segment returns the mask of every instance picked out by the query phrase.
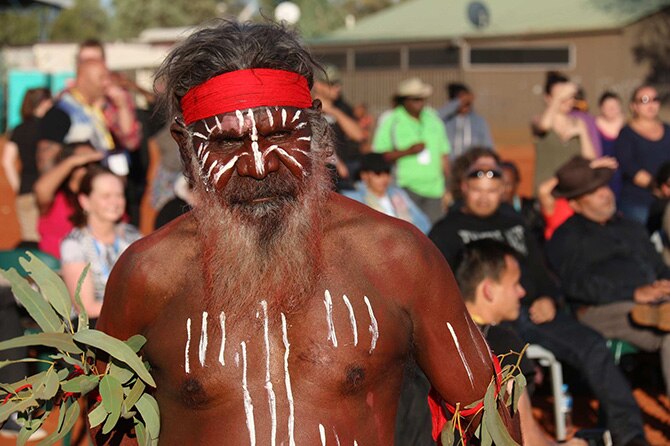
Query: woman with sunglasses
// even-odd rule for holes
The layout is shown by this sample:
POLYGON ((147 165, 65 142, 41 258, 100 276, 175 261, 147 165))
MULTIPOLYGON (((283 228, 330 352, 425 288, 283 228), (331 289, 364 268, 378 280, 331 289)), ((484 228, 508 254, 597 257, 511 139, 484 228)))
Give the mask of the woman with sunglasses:
POLYGON ((652 191, 655 176, 659 167, 670 159, 670 127, 659 119, 660 102, 657 90, 653 86, 643 85, 634 90, 631 100, 630 107, 632 114, 632 119, 621 131, 614 145, 615 156, 618 160, 622 177, 622 185, 618 205, 619 210, 628 217, 646 225, 650 206, 654 199, 652 191))

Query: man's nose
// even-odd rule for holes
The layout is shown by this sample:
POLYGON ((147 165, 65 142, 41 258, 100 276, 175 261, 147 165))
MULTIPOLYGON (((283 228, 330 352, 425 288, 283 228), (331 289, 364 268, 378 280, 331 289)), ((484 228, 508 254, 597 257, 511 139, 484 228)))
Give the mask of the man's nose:
POLYGON ((249 176, 258 180, 263 180, 268 174, 278 170, 280 162, 277 156, 274 152, 263 154, 262 151, 251 148, 246 151, 237 164, 237 171, 240 176, 249 176))

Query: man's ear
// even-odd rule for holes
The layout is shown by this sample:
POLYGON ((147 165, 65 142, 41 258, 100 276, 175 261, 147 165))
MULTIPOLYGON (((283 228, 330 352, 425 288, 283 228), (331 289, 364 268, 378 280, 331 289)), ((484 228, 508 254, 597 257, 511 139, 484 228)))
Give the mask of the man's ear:
POLYGON ((191 136, 182 118, 176 117, 170 127, 170 133, 178 145, 182 161, 186 172, 190 172, 191 166, 191 153, 189 153, 190 140, 191 136))
POLYGON ((493 302, 494 294, 492 288, 494 284, 494 282, 489 278, 485 278, 480 285, 482 290, 482 295, 485 301, 489 303, 493 302))

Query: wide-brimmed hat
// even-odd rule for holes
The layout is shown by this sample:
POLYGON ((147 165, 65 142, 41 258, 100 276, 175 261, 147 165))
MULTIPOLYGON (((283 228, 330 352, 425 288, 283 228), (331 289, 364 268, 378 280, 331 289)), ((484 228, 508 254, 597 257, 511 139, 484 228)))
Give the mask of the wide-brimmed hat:
POLYGON ((325 83, 334 84, 341 83, 342 77, 340 70, 335 66, 331 64, 323 64, 323 70, 315 69, 314 76, 315 80, 321 82, 325 83))
POLYGON ((553 196, 559 198, 574 199, 591 192, 608 183, 616 170, 606 167, 592 168, 590 165, 590 160, 580 156, 575 156, 559 168, 556 172, 558 183, 551 192, 553 196))
POLYGON ((407 97, 418 98, 427 98, 432 95, 433 89, 431 85, 425 83, 417 77, 402 80, 398 85, 394 96, 403 98, 407 97))

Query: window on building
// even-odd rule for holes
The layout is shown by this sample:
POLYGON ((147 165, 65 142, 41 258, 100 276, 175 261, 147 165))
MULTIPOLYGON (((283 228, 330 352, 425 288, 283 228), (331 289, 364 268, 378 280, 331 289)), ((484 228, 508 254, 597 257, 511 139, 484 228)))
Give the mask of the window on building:
POLYGON ((451 46, 453 47, 427 48, 409 48, 409 68, 432 67, 454 67, 459 65, 460 59, 460 48, 451 46))
POLYGON ((401 49, 397 48, 392 50, 357 50, 355 56, 355 66, 357 70, 376 69, 400 68, 401 59, 400 50, 401 49))
POLYGON ((314 55, 317 61, 324 65, 332 65, 344 71, 347 67, 347 56, 346 52, 334 52, 332 53, 317 53, 314 55))
POLYGON ((482 65, 546 65, 565 66, 569 65, 571 60, 570 47, 567 46, 563 47, 537 47, 515 48, 504 47, 476 48, 471 48, 469 61, 471 66, 482 65))

